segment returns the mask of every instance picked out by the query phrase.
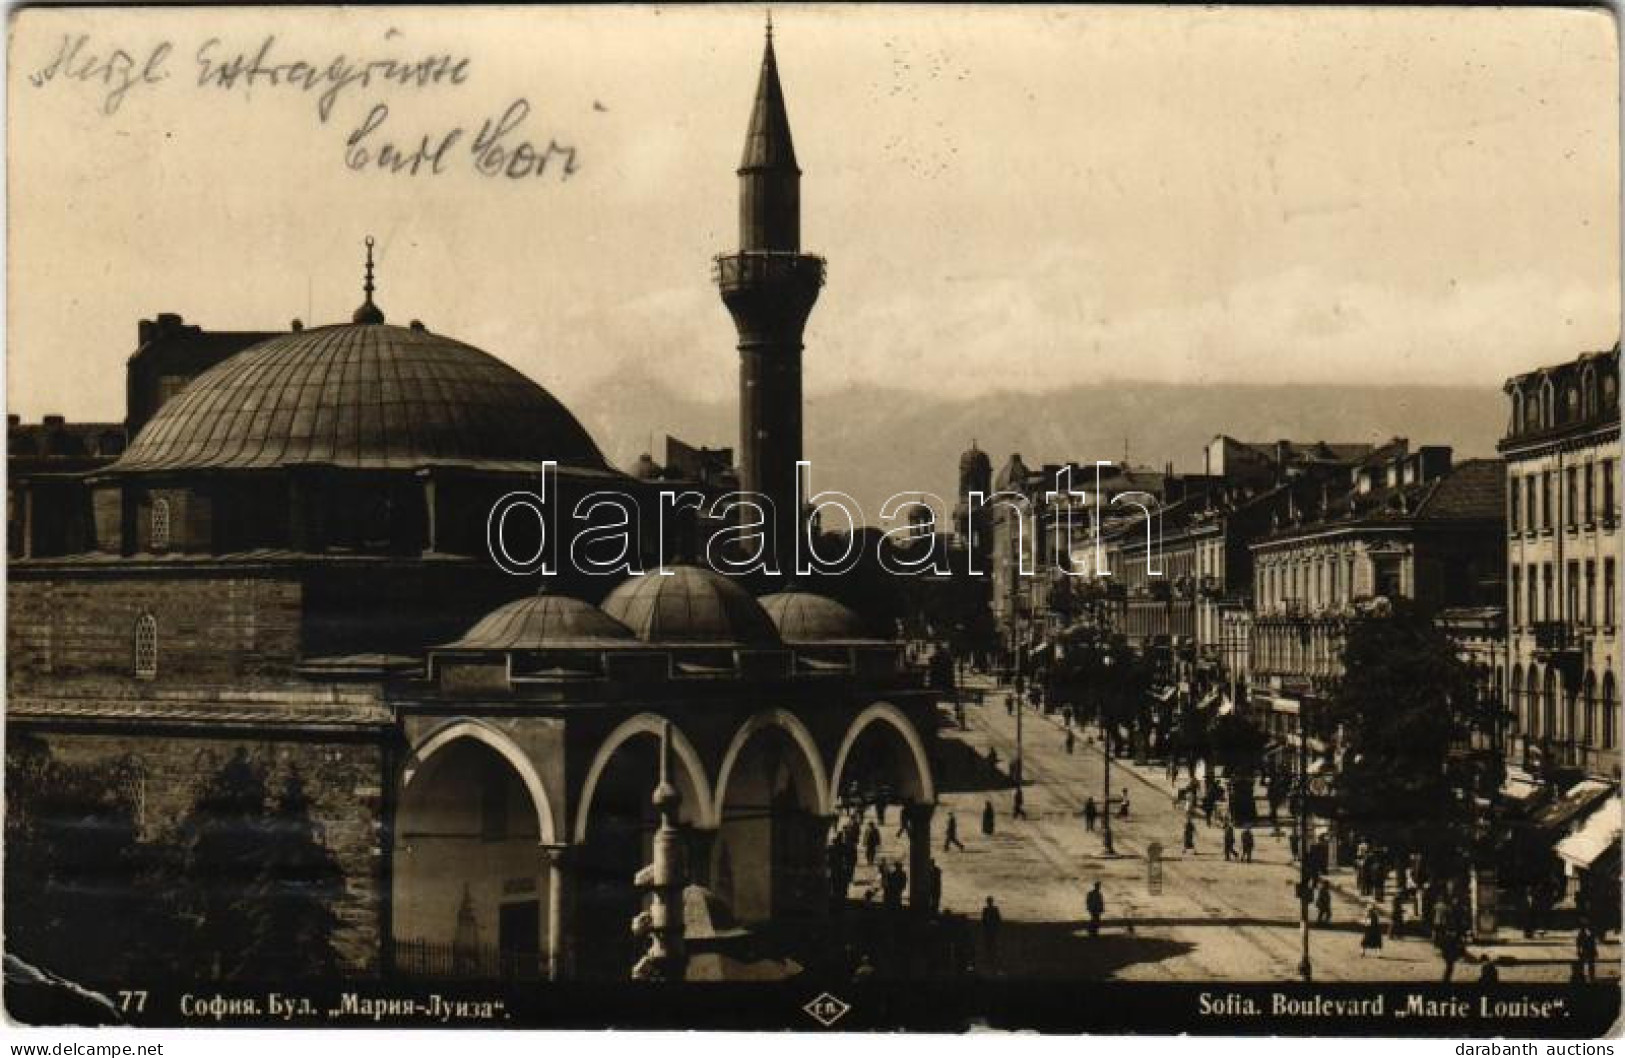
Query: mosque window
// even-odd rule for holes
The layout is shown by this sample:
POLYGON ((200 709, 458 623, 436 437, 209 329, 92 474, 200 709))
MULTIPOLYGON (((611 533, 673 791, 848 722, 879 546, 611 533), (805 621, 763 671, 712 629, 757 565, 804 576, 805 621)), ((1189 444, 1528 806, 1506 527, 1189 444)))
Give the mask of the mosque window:
POLYGON ((153 502, 151 510, 150 539, 151 551, 166 551, 170 545, 171 535, 171 510, 168 500, 160 498, 153 502))
POLYGON ((158 642, 156 618, 150 614, 145 614, 137 620, 134 631, 134 670, 136 678, 151 679, 156 677, 158 664, 158 642))

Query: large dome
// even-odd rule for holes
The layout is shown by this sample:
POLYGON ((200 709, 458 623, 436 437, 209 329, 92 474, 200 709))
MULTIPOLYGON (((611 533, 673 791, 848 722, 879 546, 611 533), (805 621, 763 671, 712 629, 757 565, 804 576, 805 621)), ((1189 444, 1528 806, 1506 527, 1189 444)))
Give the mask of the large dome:
POLYGON ((603 455, 580 424, 558 400, 521 373, 481 350, 421 328, 365 323, 298 330, 255 345, 200 375, 162 407, 112 469, 134 471, 206 468, 255 469, 304 464, 376 469, 454 466, 491 470, 538 471, 548 459, 562 467, 608 471, 603 455))
POLYGON ((670 567, 670 574, 650 573, 623 581, 604 599, 602 611, 630 629, 642 641, 658 643, 751 644, 771 644, 779 641, 774 623, 749 592, 732 580, 708 568, 684 565, 670 567))

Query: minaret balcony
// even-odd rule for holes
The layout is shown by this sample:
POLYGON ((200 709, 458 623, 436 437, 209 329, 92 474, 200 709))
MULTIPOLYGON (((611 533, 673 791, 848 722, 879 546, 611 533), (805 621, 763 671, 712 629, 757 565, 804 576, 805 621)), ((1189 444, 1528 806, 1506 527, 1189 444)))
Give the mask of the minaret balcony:
POLYGON ((744 289, 770 287, 788 283, 821 287, 825 279, 825 259, 816 255, 774 251, 742 251, 737 253, 718 255, 713 260, 712 279, 724 294, 744 289))

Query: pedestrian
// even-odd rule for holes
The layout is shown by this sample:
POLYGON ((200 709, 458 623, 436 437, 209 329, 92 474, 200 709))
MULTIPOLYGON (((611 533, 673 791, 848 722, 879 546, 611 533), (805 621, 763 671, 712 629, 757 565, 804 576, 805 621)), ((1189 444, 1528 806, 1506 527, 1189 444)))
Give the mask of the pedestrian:
POLYGON ((951 847, 963 851, 964 847, 960 841, 957 831, 957 819, 951 810, 947 815, 943 848, 943 852, 947 852, 951 847))
POLYGON ((1024 797, 1022 789, 1018 786, 1014 792, 1012 818, 1026 819, 1027 818, 1024 812, 1024 797))
POLYGON ((1289 833, 1289 850, 1291 859, 1294 863, 1298 861, 1300 852, 1300 842, 1298 828, 1293 828, 1289 833))
POLYGON ((1403 891, 1396 891, 1393 897, 1390 910, 1391 918, 1390 931, 1389 936, 1394 939, 1400 938, 1404 932, 1406 903, 1403 891))
POLYGON ((1130 803, 1126 787, 1121 790, 1119 810, 1118 813, 1119 818, 1125 819, 1129 817, 1130 803))
POLYGON ((885 818, 888 802, 886 795, 882 793, 877 796, 875 805, 876 821, 880 826, 885 826, 885 818))
POLYGON ((1204 795, 1202 804, 1204 815, 1204 822, 1206 826, 1211 827, 1213 823, 1213 816, 1216 804, 1216 800, 1211 789, 1204 795))
POLYGON ((1387 875, 1388 871, 1386 863, 1380 855, 1374 858, 1371 888, 1374 899, 1381 903, 1385 896, 1387 875))
POLYGON ((1007 715, 1013 716, 1015 711, 1015 697, 1011 694, 1006 694, 1005 699, 1005 703, 1007 711, 1007 715))
POLYGON ((998 961, 998 941, 1002 916, 991 895, 986 898, 986 902, 982 914, 982 929, 986 964, 990 970, 996 969, 998 961))
POLYGON ((1102 918, 1105 908, 1103 894, 1101 890, 1101 884, 1097 879, 1086 898, 1086 907, 1090 920, 1088 929, 1091 937, 1098 937, 1102 918))
POLYGON ((899 814, 899 824, 894 836, 897 837, 903 837, 907 836, 910 821, 912 812, 912 805, 905 803, 900 805, 899 814))
POLYGON ((1575 945, 1578 962, 1584 972, 1584 980, 1596 981, 1596 964, 1598 953, 1598 945, 1596 937, 1588 924, 1582 923, 1576 934, 1575 945))
POLYGON ((1442 983, 1451 983, 1455 966, 1463 953, 1463 946, 1460 936, 1453 930, 1446 930, 1440 937, 1438 941, 1439 952, 1444 965, 1442 983))
POLYGON ((995 815, 993 806, 990 800, 985 800, 982 816, 982 822, 981 826, 984 836, 993 836, 995 829, 995 815))
POLYGON ((1480 968, 1478 980, 1480 985, 1495 985, 1499 983, 1499 973, 1496 961, 1487 957, 1480 968))
POLYGON ((1075 736, 1073 731, 1070 726, 1066 729, 1064 742, 1065 746, 1065 752, 1069 755, 1074 754, 1075 740, 1075 736))
POLYGON ((1062 711, 1064 725, 1069 729, 1068 734, 1070 739, 1071 733, 1070 729, 1073 721, 1073 711, 1071 705, 1065 705, 1062 711))
POLYGON ((1243 828, 1241 836, 1241 845, 1242 861, 1252 863, 1255 849, 1255 839, 1251 827, 1243 828))
POLYGON ((1187 815, 1185 820, 1183 836, 1183 853, 1194 853, 1196 830, 1193 816, 1187 815))
POLYGON ((1236 858, 1236 834, 1232 823, 1226 820, 1223 832, 1223 852, 1224 858, 1228 863, 1236 858))
POLYGON ((1361 956, 1364 957, 1367 951, 1376 950, 1380 951, 1383 946, 1383 934, 1381 918, 1377 909, 1374 905, 1368 908, 1366 923, 1362 933, 1361 946, 1361 956))
POLYGON ((863 844, 865 859, 868 866, 873 867, 876 861, 881 840, 879 832, 874 822, 870 821, 865 825, 863 835, 863 844))
POLYGON ((1317 889, 1315 901, 1317 913, 1317 924, 1322 926, 1330 924, 1332 917, 1332 909, 1331 890, 1328 882, 1322 880, 1317 889))

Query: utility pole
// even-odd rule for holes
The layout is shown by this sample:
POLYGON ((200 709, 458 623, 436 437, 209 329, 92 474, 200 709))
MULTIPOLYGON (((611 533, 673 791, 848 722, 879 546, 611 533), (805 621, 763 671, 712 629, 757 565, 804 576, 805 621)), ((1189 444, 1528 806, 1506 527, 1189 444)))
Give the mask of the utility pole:
POLYGON ((1102 845, 1103 856, 1115 856, 1111 827, 1111 777, 1112 747, 1112 726, 1108 717, 1111 694, 1112 658, 1109 652, 1102 655, 1102 670, 1103 674, 1100 705, 1100 717, 1104 755, 1102 808, 1103 812, 1102 845))
MULTIPOLYGON (((1312 968, 1309 937, 1310 880, 1309 865, 1309 822, 1308 727, 1309 699, 1307 694, 1299 699, 1298 729, 1299 753, 1299 803, 1298 808, 1300 880, 1299 885, 1301 957, 1298 969, 1300 976, 1305 983, 1312 981, 1312 968)), ((1307 654, 1309 638, 1308 628, 1305 624, 1300 630, 1300 636, 1307 654)))

